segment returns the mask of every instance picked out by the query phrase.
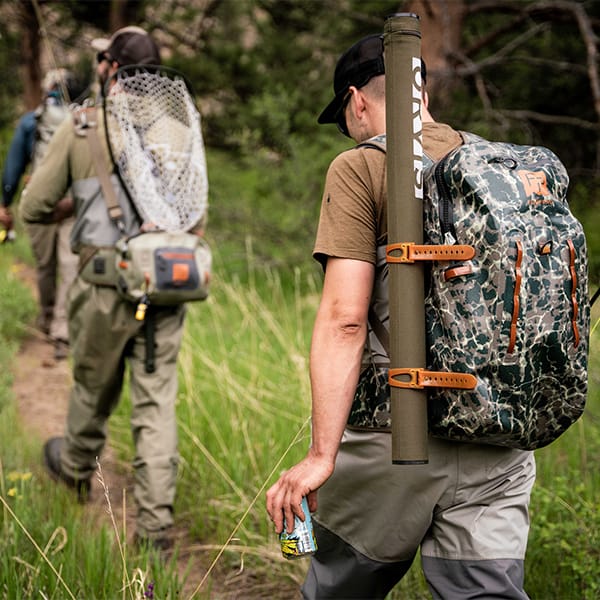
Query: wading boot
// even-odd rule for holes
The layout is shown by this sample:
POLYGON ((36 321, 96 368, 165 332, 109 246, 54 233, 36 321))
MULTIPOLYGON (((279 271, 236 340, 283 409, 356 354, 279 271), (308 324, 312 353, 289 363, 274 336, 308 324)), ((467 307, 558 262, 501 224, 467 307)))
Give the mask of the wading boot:
POLYGON ((48 439, 44 445, 43 454, 45 467, 51 478, 62 483, 77 492, 78 501, 82 503, 86 501, 89 495, 91 485, 90 478, 84 479, 75 479, 62 471, 60 458, 60 454, 63 443, 63 437, 56 437, 48 439))

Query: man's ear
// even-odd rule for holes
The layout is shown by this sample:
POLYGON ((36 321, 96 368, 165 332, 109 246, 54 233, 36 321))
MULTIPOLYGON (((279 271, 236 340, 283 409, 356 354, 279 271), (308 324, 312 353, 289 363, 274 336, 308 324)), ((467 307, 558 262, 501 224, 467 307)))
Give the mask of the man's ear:
POLYGON ((429 101, 429 97, 427 91, 426 92, 423 88, 422 96, 422 100, 423 106, 427 109, 428 109, 429 101))
POLYGON ((353 99, 353 106, 351 106, 351 109, 354 110, 356 115, 358 116, 364 111, 365 105, 365 98, 363 93, 359 89, 352 85, 349 89, 352 91, 353 99))

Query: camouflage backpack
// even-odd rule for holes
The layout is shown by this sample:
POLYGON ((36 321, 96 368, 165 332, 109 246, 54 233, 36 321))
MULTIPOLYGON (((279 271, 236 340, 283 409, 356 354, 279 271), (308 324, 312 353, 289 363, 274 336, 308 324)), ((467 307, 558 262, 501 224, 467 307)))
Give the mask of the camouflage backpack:
POLYGON ((487 141, 472 134, 462 133, 465 143, 436 163, 424 158, 424 243, 470 245, 476 250, 474 258, 455 263, 433 262, 427 276, 426 325, 429 370, 471 374, 477 379, 473 389, 428 388, 428 418, 431 435, 451 440, 484 443, 532 450, 551 443, 582 415, 586 398, 590 308, 587 285, 587 251, 583 228, 570 211, 566 198, 569 179, 565 168, 555 154, 546 148, 487 141))

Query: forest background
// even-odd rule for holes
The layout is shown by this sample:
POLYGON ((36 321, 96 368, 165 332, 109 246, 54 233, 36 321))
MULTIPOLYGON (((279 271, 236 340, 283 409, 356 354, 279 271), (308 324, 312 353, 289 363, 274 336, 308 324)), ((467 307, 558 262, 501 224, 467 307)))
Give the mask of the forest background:
MULTIPOLYGON (((326 168, 336 153, 352 145, 331 126, 317 126, 316 117, 332 96, 332 75, 338 55, 360 36, 382 31, 386 16, 403 10, 420 15, 432 113, 436 119, 493 139, 548 146, 561 157, 571 176, 569 203, 585 226, 590 253, 590 282, 593 290, 600 280, 600 80, 598 74, 599 1, 425 0, 405 2, 382 0, 65 0, 1 1, 0 8, 0 156, 2 163, 18 116, 39 104, 42 74, 53 65, 70 66, 90 93, 94 86, 95 58, 89 40, 131 23, 143 26, 160 42, 164 63, 182 72, 192 84, 203 120, 210 183, 209 240, 216 253, 215 293, 206 304, 191 307, 181 371, 182 387, 178 417, 184 432, 181 451, 184 465, 177 510, 198 540, 217 549, 233 530, 243 539, 231 545, 222 562, 235 569, 240 563, 259 580, 266 596, 277 597, 265 582, 300 581, 303 565, 282 564, 264 512, 263 490, 286 451, 281 467, 289 465, 306 450, 309 407, 307 361, 310 332, 322 276, 310 257, 326 168), (236 529, 251 504, 256 510, 236 529)), ((592 336, 591 395, 585 417, 557 443, 539 453, 539 476, 532 504, 534 523, 527 564, 527 587, 532 598, 600 598, 599 483, 600 442, 597 335, 592 336)), ((126 399, 117 415, 113 434, 126 457, 129 451, 126 399)), ((41 559, 35 580, 40 589, 63 589, 41 559)), ((427 597, 421 578, 416 573, 397 593, 427 597)), ((181 574, 162 575, 162 598, 174 592, 181 574)), ((101 597, 84 586, 89 585, 75 574, 69 584, 84 597, 101 597)), ((5 311, 5 337, 17 340, 23 332, 5 311)), ((31 320, 27 302, 18 294, 11 308, 31 320)), ((20 547, 11 552, 27 564, 36 562, 20 547)), ((31 260, 25 247, 16 247, 17 258, 31 260)), ((15 570, 13 586, 23 585, 15 570)), ((13 573, 9 561, 0 572, 13 573)))

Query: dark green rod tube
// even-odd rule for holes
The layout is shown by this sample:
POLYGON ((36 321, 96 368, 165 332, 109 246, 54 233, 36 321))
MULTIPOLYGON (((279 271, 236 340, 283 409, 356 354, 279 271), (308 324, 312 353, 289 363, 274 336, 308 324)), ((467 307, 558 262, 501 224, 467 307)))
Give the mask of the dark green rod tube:
MULTIPOLYGON (((403 242, 423 243, 422 168, 421 82, 420 75, 421 40, 420 25, 418 15, 403 13, 390 16, 384 24, 384 39, 386 83, 387 179, 388 217, 388 244, 403 242)), ((424 296, 424 267, 419 263, 407 264, 389 263, 390 348, 390 363, 392 368, 424 368, 426 364, 424 296)), ((427 394, 423 389, 402 389, 390 386, 392 425, 392 463, 397 464, 424 464, 428 462, 427 425, 427 394)))

